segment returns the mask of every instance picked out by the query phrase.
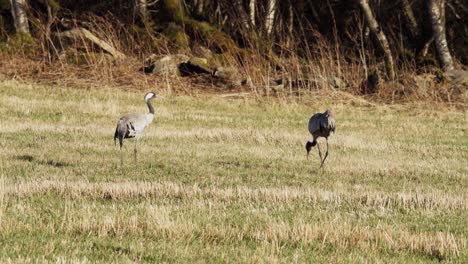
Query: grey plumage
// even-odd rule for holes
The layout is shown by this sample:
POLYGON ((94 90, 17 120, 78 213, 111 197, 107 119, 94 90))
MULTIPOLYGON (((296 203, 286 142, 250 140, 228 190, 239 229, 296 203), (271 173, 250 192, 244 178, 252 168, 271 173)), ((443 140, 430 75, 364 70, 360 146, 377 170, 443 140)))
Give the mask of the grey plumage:
POLYGON ((317 145, 318 150, 321 161, 321 167, 322 167, 328 155, 329 150, 328 145, 328 138, 332 132, 335 133, 335 125, 334 114, 331 109, 327 109, 324 113, 317 113, 313 115, 310 119, 308 123, 308 129, 313 138, 312 142, 309 140, 306 144, 307 158, 310 151, 313 146, 317 145), (327 148, 326 153, 324 158, 322 160, 322 155, 319 144, 318 145, 317 139, 320 137, 324 137, 326 140, 327 148))
POLYGON ((141 136, 145 128, 152 122, 154 115, 154 109, 151 103, 152 99, 156 98, 156 94, 154 92, 150 92, 145 95, 145 101, 149 109, 149 113, 145 114, 137 114, 133 113, 122 116, 118 121, 114 136, 114 143, 116 144, 117 139, 119 140, 120 150, 121 165, 123 165, 123 155, 122 151, 124 139, 127 138, 135 138, 134 157, 135 164, 137 161, 137 144, 138 140, 141 136))

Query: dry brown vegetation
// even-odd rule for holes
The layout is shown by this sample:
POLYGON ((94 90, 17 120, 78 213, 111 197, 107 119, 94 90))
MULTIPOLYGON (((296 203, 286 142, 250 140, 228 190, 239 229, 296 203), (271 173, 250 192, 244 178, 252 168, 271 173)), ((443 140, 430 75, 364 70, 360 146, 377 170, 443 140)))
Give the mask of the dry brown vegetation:
MULTIPOLYGON (((422 65, 418 60, 415 48, 417 44, 401 26, 396 28, 394 18, 380 13, 386 31, 395 56, 396 77, 392 81, 385 78, 382 55, 372 38, 366 32, 367 26, 356 5, 342 1, 332 1, 325 3, 310 3, 301 8, 299 3, 291 9, 294 14, 293 29, 289 29, 285 22, 290 15, 278 13, 278 27, 270 37, 263 35, 260 24, 258 33, 239 26, 239 13, 231 14, 228 5, 221 0, 219 11, 231 19, 224 27, 217 28, 213 13, 216 5, 206 0, 207 8, 202 16, 209 22, 203 23, 190 17, 194 11, 190 9, 197 1, 187 1, 187 10, 166 10, 173 1, 167 0, 150 7, 151 18, 148 23, 142 25, 129 5, 113 6, 103 15, 99 5, 91 5, 89 11, 78 9, 75 3, 58 0, 52 25, 44 24, 49 15, 41 13, 40 4, 32 5, 31 9, 38 10, 30 15, 37 25, 31 29, 31 37, 5 31, 1 33, 2 41, 0 47, 0 76, 4 79, 15 79, 83 88, 107 86, 119 87, 129 90, 145 90, 155 87, 178 93, 190 94, 245 91, 257 96, 296 96, 319 91, 325 93, 342 93, 346 96, 357 95, 373 101, 389 103, 400 102, 441 102, 466 108, 466 80, 455 84, 439 69, 432 45, 422 65), (234 87, 218 82, 211 76, 195 75, 191 77, 145 74, 139 71, 151 55, 162 56, 169 54, 181 54, 206 57, 212 67, 222 66, 235 67, 249 85, 234 87), (123 59, 115 57, 82 36, 74 39, 69 39, 59 34, 79 28, 85 29, 118 52, 127 56, 123 59), (181 28, 188 44, 182 47, 177 46, 166 29, 172 26, 181 28), (166 12, 174 12, 176 21, 166 21, 160 17, 166 12), (217 38, 219 34, 230 40, 231 45, 224 44, 217 38), (177 20, 180 12, 187 16, 183 22, 177 20), (209 54, 199 55, 199 49, 206 49, 209 54), (316 22, 317 11, 324 20, 316 22), (272 81, 282 79, 283 85, 277 85, 272 81), (211 35, 202 33, 204 29, 210 29, 211 35), (221 50, 218 46, 229 47, 221 50), (134 13, 133 18, 126 14, 134 13)), ((466 69, 464 52, 454 47, 454 62, 458 69, 466 69)), ((455 11, 447 13, 451 28, 461 23, 455 11)), ((462 45, 453 30, 448 30, 447 35, 455 47, 462 45)), ((374 11, 391 9, 396 7, 386 3, 374 5, 374 11)), ((425 15, 415 11, 420 24, 424 24, 425 15)), ((416 2, 413 9, 424 6, 422 2, 416 2)), ((258 19, 264 15, 259 8, 258 19)), ((401 11, 400 2, 395 6, 401 11)), ((428 34, 421 28, 420 34, 428 34)))

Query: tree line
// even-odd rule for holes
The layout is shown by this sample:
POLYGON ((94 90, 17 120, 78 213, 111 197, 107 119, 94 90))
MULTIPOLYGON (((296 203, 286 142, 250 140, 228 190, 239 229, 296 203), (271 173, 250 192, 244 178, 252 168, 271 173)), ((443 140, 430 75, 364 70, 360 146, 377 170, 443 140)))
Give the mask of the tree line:
MULTIPOLYGON (((468 24, 465 20, 468 8, 463 0, 402 0, 390 1, 354 0, 193 0, 112 0, 106 1, 86 0, 0 0, 0 37, 4 40, 16 33, 26 34, 45 43, 50 53, 51 35, 75 27, 79 27, 92 31, 88 25, 90 18, 104 19, 114 26, 125 30, 131 35, 138 35, 142 47, 163 39, 169 44, 170 52, 176 50, 192 50, 197 46, 203 46, 218 54, 234 50, 241 52, 255 48, 268 56, 270 60, 280 54, 284 56, 294 53, 300 57, 304 57, 322 43, 330 46, 336 53, 332 56, 344 56, 346 60, 362 59, 365 53, 371 62, 384 64, 385 79, 394 80, 397 71, 410 64, 415 70, 431 65, 445 71, 452 71, 457 63, 462 66, 466 65, 468 60, 467 47, 468 24)), ((119 45, 124 52, 127 44, 123 39, 119 45)))

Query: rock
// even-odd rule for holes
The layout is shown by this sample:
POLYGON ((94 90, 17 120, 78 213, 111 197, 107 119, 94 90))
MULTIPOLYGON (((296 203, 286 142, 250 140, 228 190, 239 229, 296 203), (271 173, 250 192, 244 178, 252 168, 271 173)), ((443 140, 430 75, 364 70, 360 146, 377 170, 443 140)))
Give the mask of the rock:
POLYGON ((443 78, 447 80, 449 83, 449 92, 450 90, 449 100, 460 100, 465 102, 468 98, 468 71, 462 70, 454 70, 443 73, 443 78))
POLYGON ((381 79, 378 71, 371 71, 367 77, 367 80, 363 81, 361 84, 360 89, 362 94, 373 94, 377 93, 381 85, 381 79))
POLYGON ((115 58, 111 55, 107 53, 101 52, 84 52, 73 48, 69 48, 59 52, 58 57, 61 61, 71 64, 78 65, 88 65, 100 61, 106 61, 110 63, 115 63, 115 58))
POLYGON ((247 76, 247 79, 246 77, 243 81, 242 79, 241 85, 245 86, 252 89, 256 87, 255 86, 253 83, 252 78, 251 80, 250 76, 247 76))
POLYGON ((426 97, 430 96, 431 91, 435 89, 435 86, 437 82, 436 78, 437 78, 434 74, 425 74, 417 75, 412 77, 412 83, 406 87, 406 88, 419 97, 426 97))
POLYGON ((284 85, 285 83, 283 79, 270 79, 269 81, 269 85, 272 86, 284 85))
POLYGON ((443 75, 444 78, 449 81, 452 86, 468 89, 468 71, 462 70, 453 70, 451 71, 445 72, 443 75))
POLYGON ((154 61, 153 63, 140 69, 140 71, 142 71, 146 73, 151 73, 161 75, 177 75, 179 72, 179 64, 189 61, 189 57, 185 55, 181 54, 177 54, 175 55, 167 55, 154 61))
POLYGON ((214 72, 213 71, 208 63, 208 60, 204 58, 194 57, 190 58, 187 62, 182 62, 179 66, 179 70, 182 76, 187 76, 195 74, 211 74, 214 72))
POLYGON ((180 49, 187 49, 189 45, 189 38, 185 33, 184 29, 180 26, 176 24, 172 23, 169 23, 169 24, 163 33, 169 40, 170 42, 175 48, 180 49))
POLYGON ((340 90, 344 90, 346 88, 347 84, 341 78, 334 76, 332 76, 328 78, 328 84, 334 89, 340 90))
POLYGON ((217 67, 213 73, 213 77, 223 82, 232 86, 240 86, 244 83, 247 83, 245 79, 241 78, 241 77, 237 69, 233 67, 217 67))
POLYGON ((212 51, 207 48, 206 47, 197 45, 198 46, 193 47, 192 50, 192 54, 198 57, 209 59, 212 57, 212 51))
POLYGON ((158 56, 157 55, 153 53, 154 54, 149 55, 145 60, 145 65, 149 65, 153 64, 158 60, 158 56))
POLYGON ((280 92, 284 92, 285 89, 284 84, 278 84, 280 85, 270 86, 270 90, 271 89, 275 92, 279 93, 280 92))

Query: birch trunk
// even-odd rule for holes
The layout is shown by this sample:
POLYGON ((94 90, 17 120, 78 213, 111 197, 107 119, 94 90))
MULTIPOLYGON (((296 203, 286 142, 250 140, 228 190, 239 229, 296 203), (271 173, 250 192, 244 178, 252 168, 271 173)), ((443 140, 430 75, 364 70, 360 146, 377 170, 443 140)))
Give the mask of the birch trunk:
POLYGON ((27 5, 26 0, 10 0, 12 16, 13 16, 16 32, 21 32, 29 34, 29 28, 27 14, 27 5))
POLYGON ((438 56, 441 63, 444 71, 449 71, 454 69, 452 58, 449 50, 446 38, 445 19, 445 0, 429 0, 429 11, 433 34, 434 39, 438 56))
POLYGON ((402 6, 404 15, 407 22, 407 26, 411 34, 411 36, 413 40, 417 40, 419 37, 419 31, 418 24, 410 4, 409 0, 402 0, 402 6))
POLYGON ((135 12, 142 22, 146 23, 148 19, 148 5, 146 0, 135 0, 135 12))
POLYGON ((294 26, 294 12, 293 5, 290 0, 288 10, 288 32, 290 37, 291 37, 293 32, 294 26))
POLYGON ((371 9, 367 0, 359 0, 359 4, 363 11, 366 20, 369 27, 371 31, 376 37, 385 55, 385 64, 386 68, 387 76, 392 81, 395 77, 393 57, 386 37, 384 33, 381 29, 371 10, 371 9))
POLYGON ((294 22, 294 12, 293 5, 291 1, 289 1, 288 11, 287 30, 288 34, 286 37, 286 46, 289 50, 291 47, 291 43, 293 38, 294 22))
POLYGON ((202 0, 198 0, 195 2, 195 6, 197 14, 202 15, 204 11, 204 1, 202 0))
POLYGON ((253 27, 255 27, 255 20, 256 4, 256 0, 250 0, 249 5, 250 22, 253 27))
POLYGON ((234 7, 237 12, 236 12, 239 16, 240 21, 241 19, 241 24, 243 28, 249 29, 250 27, 250 22, 247 14, 243 6, 242 0, 234 0, 233 3, 234 7))
POLYGON ((272 35, 271 34, 273 30, 275 16, 276 10, 276 0, 268 0, 267 5, 267 10, 265 22, 265 28, 268 35, 272 35))

